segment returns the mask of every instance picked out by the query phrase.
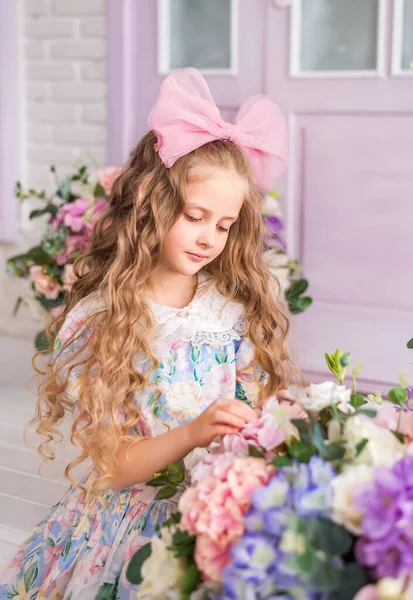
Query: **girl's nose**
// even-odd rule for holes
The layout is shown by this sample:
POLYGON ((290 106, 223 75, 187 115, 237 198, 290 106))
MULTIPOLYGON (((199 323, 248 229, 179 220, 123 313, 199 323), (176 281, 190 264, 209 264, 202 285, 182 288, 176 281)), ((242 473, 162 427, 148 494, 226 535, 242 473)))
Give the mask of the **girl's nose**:
POLYGON ((216 229, 215 225, 210 227, 205 227, 201 233, 198 238, 198 242, 201 246, 205 247, 210 248, 214 247, 215 243, 216 233, 216 229))

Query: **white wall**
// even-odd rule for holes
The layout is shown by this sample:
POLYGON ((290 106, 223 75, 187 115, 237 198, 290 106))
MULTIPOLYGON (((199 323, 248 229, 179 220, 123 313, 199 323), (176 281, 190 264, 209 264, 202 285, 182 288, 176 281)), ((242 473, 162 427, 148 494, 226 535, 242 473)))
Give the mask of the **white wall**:
MULTIPOLYGON (((19 6, 21 108, 21 158, 20 171, 23 184, 34 188, 45 187, 49 192, 53 189, 51 176, 48 171, 50 164, 55 164, 60 175, 64 176, 72 170, 74 161, 81 158, 97 168, 106 164, 107 146, 106 102, 106 47, 105 0, 18 0, 19 6)), ((25 291, 27 282, 11 280, 4 271, 7 257, 22 251, 38 241, 42 225, 40 220, 27 222, 28 207, 21 206, 20 230, 16 243, 11 245, 0 245, 0 332, 32 337, 34 331, 41 329, 41 323, 34 322, 27 309, 23 308, 15 320, 10 316, 17 296, 25 291)))

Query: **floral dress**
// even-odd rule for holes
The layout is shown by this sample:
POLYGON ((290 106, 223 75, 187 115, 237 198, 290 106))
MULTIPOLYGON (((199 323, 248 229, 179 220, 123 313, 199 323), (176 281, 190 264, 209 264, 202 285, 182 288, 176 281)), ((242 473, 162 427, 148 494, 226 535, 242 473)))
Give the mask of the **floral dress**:
MULTIPOLYGON (((176 507, 176 499, 154 501, 157 489, 142 483, 123 490, 108 490, 104 493, 105 501, 97 497, 88 502, 76 486, 70 487, 60 502, 53 506, 48 516, 30 534, 12 562, 0 587, 0 599, 31 600, 102 600, 139 598, 139 589, 126 580, 127 564, 135 552, 156 533, 156 526, 164 521, 176 507)), ((135 397, 141 411, 141 420, 137 429, 141 435, 154 436, 185 423, 196 417, 218 397, 235 398, 254 404, 263 375, 254 365, 254 348, 245 334, 245 309, 238 303, 229 301, 214 288, 202 286, 205 275, 200 280, 195 296, 189 305, 183 309, 167 307, 149 301, 156 323, 156 333, 152 349, 159 360, 159 367, 153 374, 153 380, 162 391, 160 399, 154 404, 155 396, 150 390, 135 397)), ((101 301, 89 296, 79 302, 68 315, 56 341, 56 353, 60 350, 62 343, 80 330, 85 319, 100 307, 101 301)), ((73 368, 66 393, 76 400, 76 381, 80 373, 73 368)), ((141 369, 148 368, 148 357, 140 356, 137 360, 141 369)), ((75 344, 83 344, 81 337, 64 351, 73 353, 75 344)), ((185 459, 187 467, 193 460, 198 448, 185 459)))

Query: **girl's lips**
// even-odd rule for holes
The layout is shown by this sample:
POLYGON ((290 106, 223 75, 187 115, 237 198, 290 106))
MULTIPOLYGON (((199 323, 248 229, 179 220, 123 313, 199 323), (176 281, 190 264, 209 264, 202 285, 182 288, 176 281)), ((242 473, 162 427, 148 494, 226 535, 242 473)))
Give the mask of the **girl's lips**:
POLYGON ((195 254, 187 252, 188 257, 195 262, 199 262, 203 261, 206 257, 202 255, 195 254))

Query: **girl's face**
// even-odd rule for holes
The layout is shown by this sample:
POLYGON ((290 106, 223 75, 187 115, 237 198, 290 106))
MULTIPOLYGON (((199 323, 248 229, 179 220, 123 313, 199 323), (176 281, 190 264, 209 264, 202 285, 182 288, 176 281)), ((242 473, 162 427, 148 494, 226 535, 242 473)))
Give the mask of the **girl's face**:
POLYGON ((210 166, 192 170, 187 185, 187 200, 183 212, 171 228, 165 238, 161 260, 162 264, 172 271, 180 274, 190 276, 195 274, 222 253, 227 241, 229 230, 238 217, 245 196, 247 183, 238 173, 210 166))

